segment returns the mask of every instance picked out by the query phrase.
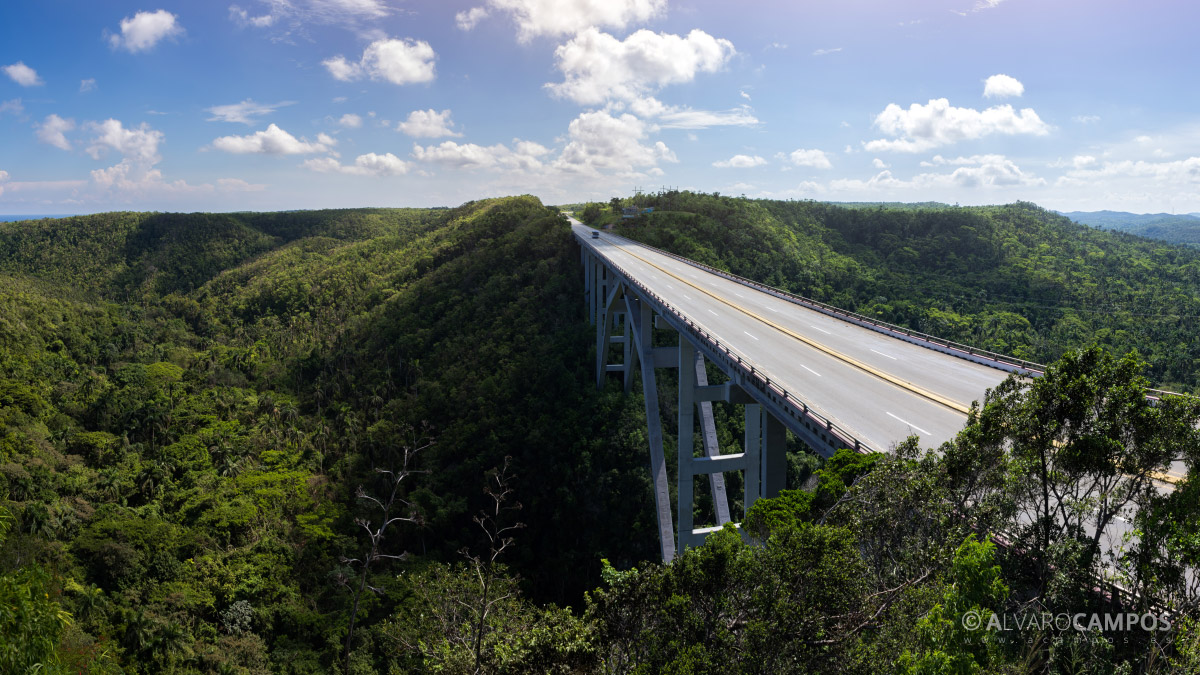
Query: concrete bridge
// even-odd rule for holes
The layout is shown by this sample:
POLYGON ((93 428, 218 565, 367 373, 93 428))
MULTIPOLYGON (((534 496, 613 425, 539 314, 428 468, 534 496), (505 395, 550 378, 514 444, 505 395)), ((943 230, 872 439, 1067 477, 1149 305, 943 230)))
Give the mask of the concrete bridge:
POLYGON ((910 435, 919 436, 923 447, 938 447, 962 429, 971 404, 1013 372, 1037 376, 1045 367, 923 335, 752 282, 607 232, 599 233, 572 219, 572 228, 581 247, 589 319, 596 327, 596 381, 599 388, 609 373, 620 373, 628 392, 640 373, 645 402, 661 553, 666 561, 685 547, 701 544, 705 536, 731 520, 723 473, 742 471, 746 509, 758 498, 776 496, 786 483, 785 429, 825 457, 844 447, 864 452, 887 450, 910 435), (704 453, 677 452, 677 502, 672 510, 655 371, 660 368, 678 368, 678 448, 692 448, 698 430, 704 453), (713 400, 743 405, 746 430, 742 453, 723 454, 719 448, 712 413, 713 400), (697 527, 693 520, 693 478, 707 475, 717 522, 697 527), (729 380, 714 386, 707 382, 706 363, 713 363, 729 380), (679 338, 655 342, 654 328, 669 330, 679 338))

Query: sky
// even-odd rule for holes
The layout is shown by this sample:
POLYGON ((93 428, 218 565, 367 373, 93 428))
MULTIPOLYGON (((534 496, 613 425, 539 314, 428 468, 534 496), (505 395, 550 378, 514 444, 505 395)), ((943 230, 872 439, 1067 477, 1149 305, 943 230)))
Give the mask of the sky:
POLYGON ((486 197, 532 193, 551 205, 674 188, 761 198, 994 204, 1024 200, 1062 211, 1200 212, 1200 47, 1194 38, 1200 4, 1117 0, 258 0, 235 1, 10 0, 0 5, 0 214, 87 213, 114 210, 199 211, 275 210, 379 206, 451 206, 486 197))

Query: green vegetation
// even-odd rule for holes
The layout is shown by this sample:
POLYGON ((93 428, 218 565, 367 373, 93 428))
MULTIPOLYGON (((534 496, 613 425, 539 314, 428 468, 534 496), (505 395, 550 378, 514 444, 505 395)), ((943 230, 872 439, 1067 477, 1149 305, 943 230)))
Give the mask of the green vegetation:
MULTIPOLYGON (((1171 662, 1183 673, 1200 661, 1197 635, 1197 488, 1189 479, 1162 496, 1146 488, 1174 454, 1199 462, 1193 399, 1146 404, 1141 361, 1078 348, 1096 340, 1116 351, 1135 345, 1151 357, 1155 382, 1195 386, 1198 257, 1184 250, 1082 228, 1027 204, 991 208, 840 206, 672 194, 644 198, 656 211, 624 222, 621 200, 577 207, 594 221, 722 268, 931 332, 1045 360, 1066 356, 1045 379, 1001 386, 975 411, 959 439, 928 456, 908 441, 887 457, 841 453, 822 464, 789 445, 792 489, 750 508, 743 537, 729 527, 669 565, 655 563, 656 533, 640 396, 594 388, 576 247, 564 219, 529 196, 434 210, 373 209, 265 214, 116 214, 0 224, 0 673, 286 673, 1027 672, 1161 671, 1171 662), (972 631, 961 620, 969 612, 1102 611, 1111 607, 1090 583, 1103 570, 1140 595, 1123 597, 1122 610, 1142 611, 1153 596, 1179 608, 1177 631, 1115 635, 1125 643, 1081 642, 1055 630, 972 631), (1089 532, 1122 517, 1142 533, 1110 560, 1089 532)), ((741 417, 715 405, 721 447, 737 450, 741 417)))
POLYGON ((1132 235, 1200 248, 1200 218, 1193 214, 1176 215, 1163 213, 1155 214, 1135 214, 1122 212, 1101 211, 1097 212, 1068 212, 1061 214, 1076 222, 1098 228, 1117 231, 1132 235))

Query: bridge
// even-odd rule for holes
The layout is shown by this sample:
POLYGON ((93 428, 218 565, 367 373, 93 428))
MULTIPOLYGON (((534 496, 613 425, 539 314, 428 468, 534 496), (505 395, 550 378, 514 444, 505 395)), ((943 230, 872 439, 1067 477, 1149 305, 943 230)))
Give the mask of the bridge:
POLYGON ((645 403, 661 554, 666 562, 680 549, 701 544, 705 536, 731 521, 723 473, 742 471, 745 509, 758 498, 777 496, 786 481, 785 430, 827 458, 842 447, 864 452, 885 451, 912 435, 919 436, 922 447, 938 447, 963 428, 971 404, 1012 373, 1037 376, 1044 366, 910 331, 762 285, 607 232, 599 233, 571 218, 575 238, 580 242, 589 319, 596 328, 596 384, 602 388, 608 373, 619 373, 628 392, 639 374, 645 403), (703 454, 677 452, 677 501, 672 510, 656 374, 661 367, 678 369, 677 448, 693 448, 698 426, 703 454), (721 453, 711 409, 715 400, 744 406, 745 436, 740 453, 721 453), (693 521, 694 477, 707 475, 716 522, 699 527, 693 521), (719 385, 707 382, 708 362, 728 378, 719 385), (656 343, 656 328, 678 335, 678 339, 662 338, 656 343))

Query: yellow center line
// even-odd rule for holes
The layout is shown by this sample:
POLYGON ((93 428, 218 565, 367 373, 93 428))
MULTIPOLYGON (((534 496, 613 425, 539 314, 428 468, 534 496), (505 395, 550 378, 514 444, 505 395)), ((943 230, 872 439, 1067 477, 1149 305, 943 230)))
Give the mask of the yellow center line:
POLYGON ((614 244, 628 254, 708 296, 828 355, 889 383, 909 391, 940 405, 965 415, 969 412, 969 407, 930 391, 912 383, 875 368, 850 356, 846 355, 776 323, 756 313, 710 291, 631 251, 623 245, 614 244))

